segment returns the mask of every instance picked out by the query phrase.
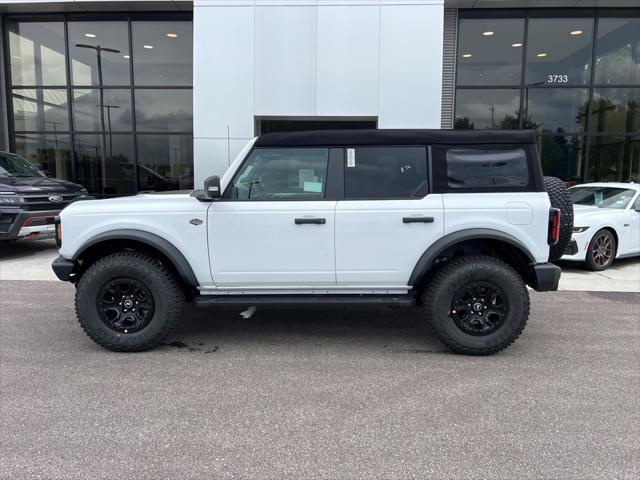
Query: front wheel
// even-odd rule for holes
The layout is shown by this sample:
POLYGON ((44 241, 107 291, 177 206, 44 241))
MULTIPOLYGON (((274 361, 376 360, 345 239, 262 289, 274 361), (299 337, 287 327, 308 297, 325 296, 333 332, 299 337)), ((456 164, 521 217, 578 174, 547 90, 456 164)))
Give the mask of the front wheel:
POLYGON ((507 264, 495 258, 486 256, 461 257, 448 263, 437 272, 427 285, 423 293, 423 304, 428 326, 449 349, 457 353, 473 355, 488 355, 502 350, 514 342, 524 329, 529 315, 529 296, 525 283, 517 272, 507 264))
POLYGON ((120 251, 104 257, 92 264, 82 276, 77 284, 75 301, 77 317, 82 327, 89 337, 104 348, 115 351, 144 351, 156 346, 167 337, 181 319, 185 302, 185 295, 174 274, 156 258, 144 253, 132 251, 120 251))
POLYGON ((593 271, 602 271, 609 267, 612 263, 615 257, 617 247, 615 238, 611 231, 606 229, 601 229, 594 235, 589 244, 585 259, 587 268, 593 271))

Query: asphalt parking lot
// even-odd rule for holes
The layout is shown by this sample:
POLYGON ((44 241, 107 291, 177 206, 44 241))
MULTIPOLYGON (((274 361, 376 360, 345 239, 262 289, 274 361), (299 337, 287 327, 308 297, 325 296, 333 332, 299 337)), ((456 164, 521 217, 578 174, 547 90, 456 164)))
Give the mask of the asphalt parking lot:
POLYGON ((182 326, 162 348, 142 354, 116 354, 100 349, 84 335, 73 316, 73 287, 58 281, 0 281, 0 373, 1 387, 0 478, 274 478, 404 479, 409 478, 637 478, 640 474, 640 324, 638 293, 574 292, 532 293, 532 315, 524 335, 506 351, 491 357, 478 358, 450 355, 423 328, 419 311, 383 308, 261 309, 246 321, 233 309, 188 311, 182 326))

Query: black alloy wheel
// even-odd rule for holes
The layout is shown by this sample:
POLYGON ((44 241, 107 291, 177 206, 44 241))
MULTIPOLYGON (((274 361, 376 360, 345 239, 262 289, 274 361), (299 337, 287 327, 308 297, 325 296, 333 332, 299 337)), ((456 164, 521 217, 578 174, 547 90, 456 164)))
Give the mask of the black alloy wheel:
POLYGON ((185 303, 185 290, 175 272, 152 253, 132 250, 121 250, 98 259, 87 267, 77 282, 75 300, 76 312, 80 325, 90 338, 103 347, 113 351, 126 352, 135 352, 148 350, 162 343, 178 324, 181 319, 185 303))
POLYGON ((468 283, 458 290, 454 296, 451 306, 450 315, 454 322, 463 332, 476 336, 488 335, 498 330, 503 324, 509 312, 506 294, 500 287, 490 282, 482 281, 468 283))
POLYGON ((146 327, 153 317, 155 303, 153 297, 148 288, 138 281, 130 278, 117 278, 107 283, 100 291, 97 298, 97 306, 100 317, 105 324, 114 331, 121 333, 134 333, 146 327))
POLYGON ((453 352, 471 355, 489 355, 500 351, 512 344, 524 329, 529 315, 529 294, 523 278, 509 265, 497 258, 484 255, 473 255, 454 258, 437 269, 423 289, 422 304, 427 325, 434 334, 453 352))

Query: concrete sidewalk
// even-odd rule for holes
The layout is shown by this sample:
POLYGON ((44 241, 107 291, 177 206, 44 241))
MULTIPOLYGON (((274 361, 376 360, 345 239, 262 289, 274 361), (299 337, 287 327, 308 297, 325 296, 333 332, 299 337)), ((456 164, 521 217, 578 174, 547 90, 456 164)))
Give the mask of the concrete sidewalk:
MULTIPOLYGON (((57 280, 50 267, 51 262, 57 257, 58 253, 53 240, 30 241, 27 240, 8 245, 0 244, 0 280, 57 280)), ((603 272, 589 272, 578 264, 565 262, 561 264, 563 272, 560 284, 560 290, 575 291, 599 291, 640 292, 640 258, 618 260, 607 270, 603 272)))

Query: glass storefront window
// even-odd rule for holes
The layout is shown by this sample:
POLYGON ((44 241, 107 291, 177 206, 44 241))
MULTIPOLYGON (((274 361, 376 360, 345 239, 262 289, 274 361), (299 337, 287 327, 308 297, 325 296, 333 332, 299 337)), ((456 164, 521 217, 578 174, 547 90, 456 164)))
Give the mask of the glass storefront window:
POLYGON ((164 89, 136 89, 135 93, 136 123, 138 131, 177 132, 191 132, 193 127, 192 89, 178 89, 174 90, 164 89))
POLYGON ((100 197, 135 193, 139 188, 160 190, 193 188, 192 25, 189 14, 173 13, 162 18, 159 12, 146 19, 141 11, 135 14, 113 13, 104 21, 93 14, 24 15, 6 17, 8 57, 7 88, 10 95, 10 129, 14 134, 10 141, 10 149, 28 158, 52 175, 82 184, 94 195, 100 197), (98 49, 101 66, 98 70, 98 49))
POLYGON ((138 181, 140 190, 152 190, 156 191, 193 189, 193 143, 191 135, 138 135, 137 139, 138 157, 138 181))
POLYGON ((584 85, 589 84, 592 52, 593 18, 530 18, 529 23, 527 45, 526 80, 527 85, 538 84, 559 85, 563 84, 574 85, 584 85))
POLYGON ((101 195, 125 195, 136 192, 135 177, 135 161, 133 141, 133 135, 109 134, 105 133, 104 136, 100 134, 75 134, 74 139, 74 149, 76 161, 77 181, 91 192, 101 195))
POLYGON ((528 119, 532 127, 543 133, 579 133, 585 130, 588 102, 588 90, 584 88, 530 88, 525 90, 525 102, 527 106, 528 119))
POLYGON ((640 131, 640 88, 594 88, 592 111, 592 132, 598 132, 634 133, 640 131))
POLYGON ((111 86, 122 86, 130 84, 130 57, 127 21, 102 21, 80 22, 68 22, 69 49, 71 60, 72 84, 78 86, 100 85, 100 73, 102 76, 102 85, 111 86), (101 61, 101 69, 98 69, 98 54, 101 61), (102 49, 108 50, 97 50, 98 45, 102 49))
POLYGON ((519 85, 521 80, 523 41, 524 33, 524 19, 461 19, 459 24, 457 81, 458 85, 519 85))
POLYGON ((630 181, 638 182, 640 180, 639 176, 640 160, 640 137, 625 136, 592 136, 590 141, 589 166, 586 174, 585 181, 621 181, 625 182, 630 181))
POLYGON ((600 18, 598 23, 595 78, 595 84, 640 84, 640 18, 600 18))
POLYGON ((458 89, 456 95, 456 104, 455 129, 517 129, 519 120, 520 91, 516 89, 458 89))
POLYGON ((63 85, 67 84, 66 71, 64 36, 64 22, 9 22, 8 29, 10 56, 10 65, 11 79, 14 86, 52 86, 63 85))
POLYGON ((14 89, 12 92, 12 100, 14 127, 14 131, 64 131, 68 130, 67 91, 63 89, 14 89))
POLYGON ((193 38, 192 31, 192 22, 167 21, 163 22, 135 21, 132 25, 134 73, 134 84, 141 86, 188 86, 192 84, 192 74, 193 70, 192 59, 193 38))
POLYGON ((30 161, 46 174, 51 177, 64 179, 71 178, 71 160, 69 138, 69 134, 37 134, 15 134, 16 153, 30 161))
POLYGON ((522 19, 514 18, 518 11, 495 11, 497 18, 481 18, 493 15, 494 11, 459 10, 458 47, 456 62, 457 82, 454 129, 508 128, 537 129, 543 172, 571 183, 594 181, 639 181, 640 151, 640 16, 633 10, 613 14, 608 10, 596 8, 592 10, 577 10, 571 19, 560 9, 529 9, 519 11, 522 19), (525 62, 522 66, 516 55, 509 55, 498 40, 507 38, 506 26, 516 33, 523 27, 523 42, 514 42, 512 48, 525 53, 525 62), (506 84, 504 72, 525 80, 506 84), (486 45, 495 47, 494 51, 484 51, 486 45), (520 98, 523 112, 519 112, 520 98))
POLYGON ((100 103, 99 89, 73 89, 73 104, 74 124, 76 131, 102 131, 123 132, 132 130, 131 90, 125 89, 103 89, 103 104, 100 103), (104 128, 102 127, 101 106, 104 112, 104 128))
POLYGON ((583 169, 584 145, 584 138, 580 136, 546 135, 542 135, 539 140, 539 145, 542 165, 545 175, 554 176, 572 184, 576 183, 580 183, 583 169))

